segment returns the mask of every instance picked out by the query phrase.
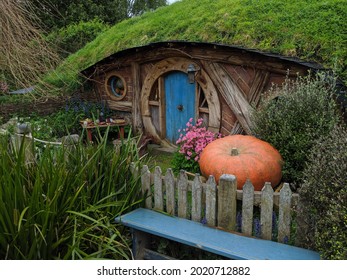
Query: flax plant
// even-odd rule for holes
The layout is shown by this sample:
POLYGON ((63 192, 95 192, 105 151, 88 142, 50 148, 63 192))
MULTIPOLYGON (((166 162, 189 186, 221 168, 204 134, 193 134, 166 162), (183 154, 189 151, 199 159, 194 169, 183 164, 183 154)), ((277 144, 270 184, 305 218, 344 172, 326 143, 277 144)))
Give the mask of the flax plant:
POLYGON ((135 161, 135 166, 139 166, 143 160, 138 155, 136 147, 132 141, 125 141, 118 153, 106 143, 106 138, 100 138, 97 145, 86 145, 79 143, 75 145, 56 148, 47 147, 40 157, 30 164, 25 161, 24 149, 14 152, 8 137, 0 136, 0 259, 81 259, 100 258, 127 259, 131 257, 129 246, 129 238, 120 225, 114 223, 114 218, 122 213, 135 207, 142 201, 140 193, 140 180, 131 173, 130 163, 135 161))

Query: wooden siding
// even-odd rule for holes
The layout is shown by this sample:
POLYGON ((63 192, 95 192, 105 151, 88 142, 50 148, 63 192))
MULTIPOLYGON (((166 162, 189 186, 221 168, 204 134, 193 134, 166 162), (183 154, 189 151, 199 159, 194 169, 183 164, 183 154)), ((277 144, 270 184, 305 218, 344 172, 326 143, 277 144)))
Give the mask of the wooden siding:
POLYGON ((163 132, 163 119, 156 119, 163 117, 161 104, 159 104, 159 111, 148 105, 151 88, 159 77, 171 71, 186 71, 187 65, 194 64, 198 70, 196 80, 209 102, 208 108, 204 108, 200 113, 205 120, 209 120, 209 129, 220 132, 224 135, 236 133, 251 133, 251 122, 250 115, 252 110, 258 106, 263 98, 269 98, 266 94, 272 84, 281 85, 287 75, 294 77, 298 74, 305 74, 310 67, 275 55, 264 55, 259 52, 219 45, 177 42, 168 42, 127 50, 111 56, 102 63, 98 63, 95 68, 93 77, 100 100, 107 100, 109 106, 112 110, 130 113, 135 131, 148 133, 159 141, 165 136, 163 132), (111 71, 119 74, 126 81, 127 93, 124 99, 120 101, 112 100, 105 90, 105 79, 111 71))

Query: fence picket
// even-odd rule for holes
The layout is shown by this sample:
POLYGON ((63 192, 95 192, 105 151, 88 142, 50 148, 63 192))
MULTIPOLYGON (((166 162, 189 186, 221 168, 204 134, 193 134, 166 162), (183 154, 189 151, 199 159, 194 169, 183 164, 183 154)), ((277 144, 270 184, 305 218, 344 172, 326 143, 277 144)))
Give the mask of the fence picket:
POLYGON ((179 176, 177 184, 178 192, 178 217, 185 218, 187 218, 187 211, 188 207, 187 202, 187 196, 188 182, 188 178, 186 173, 184 172, 186 171, 181 170, 179 176))
POLYGON ((192 220, 198 222, 202 221, 201 220, 202 206, 202 185, 201 180, 199 174, 196 174, 192 186, 192 220))
POLYGON ((251 236, 252 235, 253 217, 254 197, 254 187, 251 182, 248 179, 243 187, 242 210, 242 223, 241 230, 243 234, 251 236))
POLYGON ((220 177, 219 182, 219 186, 217 187, 218 191, 218 210, 217 214, 218 226, 228 230, 236 230, 236 209, 237 199, 236 195, 237 183, 236 177, 233 175, 229 175, 225 174, 220 177))
MULTIPOLYGON (((188 176, 184 170, 181 171, 176 182, 176 179, 171 168, 168 169, 164 177, 160 168, 156 166, 152 176, 148 166, 144 165, 141 171, 142 194, 146 194, 145 203, 145 208, 165 211, 171 215, 177 215, 182 218, 190 218, 188 208, 191 201, 191 219, 198 222, 202 221, 202 216, 205 211, 206 224, 210 226, 216 226, 229 230, 236 230, 236 212, 237 200, 242 200, 242 218, 241 231, 243 234, 251 236, 253 231, 254 206, 260 206, 260 238, 271 240, 273 232, 273 211, 275 206, 279 208, 278 233, 278 241, 283 242, 290 238, 291 218, 292 209, 300 208, 300 202, 298 194, 293 194, 290 189, 289 184, 285 183, 279 193, 274 193, 270 183, 265 183, 264 187, 261 192, 255 192, 251 181, 247 181, 242 190, 237 190, 237 178, 232 175, 223 175, 220 179, 219 187, 217 185, 214 177, 210 176, 206 183, 202 183, 200 176, 197 173, 193 181, 188 181, 188 176), (191 200, 188 201, 188 191, 192 193, 191 200), (151 184, 154 184, 152 192, 151 184), (166 196, 164 201, 164 190, 166 196)), ((301 235, 295 241, 299 243, 303 239, 302 234, 305 230, 301 223, 300 217, 297 217, 298 225, 297 235, 301 235)), ((131 166, 132 172, 135 176, 138 171, 135 166, 131 166)), ((303 214, 300 212, 298 216, 303 214)))
POLYGON ((134 162, 131 162, 130 166, 130 170, 134 177, 135 178, 139 177, 138 176, 138 170, 134 162))
POLYGON ((171 215, 175 215, 175 180, 173 172, 171 168, 168 168, 166 173, 164 181, 166 192, 166 209, 167 213, 171 215))
POLYGON ((284 243, 289 240, 290 236, 291 213, 291 202, 292 192, 290 188, 288 183, 285 183, 282 188, 280 192, 279 212, 278 229, 278 242, 284 243))
POLYGON ((217 189, 215 179, 213 176, 209 176, 209 178, 206 184, 206 221, 207 225, 212 226, 216 226, 216 215, 217 197, 216 199, 217 193, 217 189))
POLYGON ((154 209, 162 211, 164 210, 163 201, 163 195, 162 172, 160 167, 158 166, 155 167, 154 176, 154 209))
POLYGON ((145 195, 146 195, 145 206, 146 208, 151 209, 152 209, 152 198, 150 177, 151 174, 149 170, 147 165, 144 165, 141 172, 141 176, 142 194, 145 195))
POLYGON ((296 213, 296 231, 295 246, 296 246, 300 247, 304 245, 307 240, 307 236, 309 232, 309 222, 308 214, 305 208, 305 206, 303 202, 299 197, 297 205, 297 208, 295 209, 296 213))
POLYGON ((273 190, 270 183, 266 182, 262 190, 261 203, 261 215, 260 219, 261 227, 261 238, 264 239, 271 240, 272 238, 272 226, 273 204, 273 190))

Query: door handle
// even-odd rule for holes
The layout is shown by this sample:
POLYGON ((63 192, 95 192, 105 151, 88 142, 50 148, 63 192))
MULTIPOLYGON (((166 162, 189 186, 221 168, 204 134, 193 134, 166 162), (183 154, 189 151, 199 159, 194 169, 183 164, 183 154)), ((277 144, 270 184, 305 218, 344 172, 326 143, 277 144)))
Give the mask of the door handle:
POLYGON ((180 105, 177 106, 177 108, 179 111, 183 111, 184 107, 184 106, 180 104, 180 105))

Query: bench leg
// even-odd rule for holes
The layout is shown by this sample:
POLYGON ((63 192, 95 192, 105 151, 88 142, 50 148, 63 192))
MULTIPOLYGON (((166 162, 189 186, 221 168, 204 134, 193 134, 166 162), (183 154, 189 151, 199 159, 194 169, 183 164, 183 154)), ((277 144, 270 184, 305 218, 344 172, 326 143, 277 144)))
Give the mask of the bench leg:
POLYGON ((148 234, 144 232, 133 229, 132 232, 132 250, 133 256, 135 260, 143 260, 144 258, 145 253, 145 249, 148 248, 150 237, 149 239, 149 234, 148 234))

